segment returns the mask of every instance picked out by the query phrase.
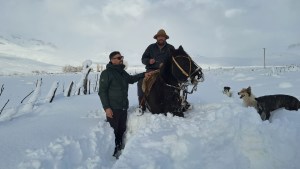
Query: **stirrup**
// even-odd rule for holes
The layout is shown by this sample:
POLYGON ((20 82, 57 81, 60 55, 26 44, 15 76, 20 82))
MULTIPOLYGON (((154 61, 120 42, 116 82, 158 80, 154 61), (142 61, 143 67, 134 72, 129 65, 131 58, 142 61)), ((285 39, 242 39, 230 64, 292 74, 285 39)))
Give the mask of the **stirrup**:
POLYGON ((143 110, 143 108, 141 106, 139 107, 138 108, 140 114, 137 116, 142 116, 144 114, 145 110, 143 110))

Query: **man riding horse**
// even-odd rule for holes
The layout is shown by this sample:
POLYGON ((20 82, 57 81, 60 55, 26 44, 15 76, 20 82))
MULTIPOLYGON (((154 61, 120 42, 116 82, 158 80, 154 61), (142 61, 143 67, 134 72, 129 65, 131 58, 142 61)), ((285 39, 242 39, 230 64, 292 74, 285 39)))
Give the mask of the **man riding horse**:
MULTIPOLYGON (((156 39, 156 43, 150 44, 146 49, 142 56, 141 62, 145 65, 146 65, 146 72, 147 72, 159 69, 160 65, 166 61, 167 59, 171 57, 171 51, 174 51, 175 49, 173 45, 167 43, 166 40, 170 38, 169 37, 164 30, 165 29, 160 29, 154 36, 153 38, 156 39)), ((143 79, 140 79, 138 83, 138 96, 140 108, 144 111, 146 110, 144 96, 144 92, 143 94, 142 87, 143 79)), ((190 106, 187 102, 187 108, 190 106)))

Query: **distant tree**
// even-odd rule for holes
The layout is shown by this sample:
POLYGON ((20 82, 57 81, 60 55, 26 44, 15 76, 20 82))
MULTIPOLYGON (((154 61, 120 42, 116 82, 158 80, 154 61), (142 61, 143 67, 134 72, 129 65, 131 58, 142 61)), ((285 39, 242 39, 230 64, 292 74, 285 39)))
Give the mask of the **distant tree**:
POLYGON ((74 72, 81 72, 82 70, 82 66, 78 66, 74 67, 76 66, 67 65, 62 68, 64 70, 61 70, 65 73, 74 72))
POLYGON ((32 73, 37 74, 47 74, 47 72, 43 70, 39 71, 41 70, 33 70, 32 73))

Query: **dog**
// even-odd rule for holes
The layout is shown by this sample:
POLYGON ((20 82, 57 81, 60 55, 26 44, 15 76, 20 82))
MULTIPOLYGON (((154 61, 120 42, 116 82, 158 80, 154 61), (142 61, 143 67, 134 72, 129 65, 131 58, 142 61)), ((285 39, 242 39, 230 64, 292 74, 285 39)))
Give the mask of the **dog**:
POLYGON ((238 92, 238 95, 240 95, 240 99, 243 99, 243 105, 246 107, 254 107, 257 111, 257 101, 254 99, 256 98, 255 95, 253 95, 251 91, 251 87, 249 86, 248 88, 244 88, 240 90, 242 91, 238 92))
POLYGON ((254 107, 257 111, 263 121, 265 120, 269 120, 270 116, 271 116, 271 112, 280 108, 284 108, 287 110, 294 110, 298 111, 300 107, 300 101, 296 98, 293 96, 281 94, 271 95, 267 95, 259 97, 256 98, 252 93, 251 91, 251 87, 246 88, 248 89, 242 89, 238 94, 243 101, 245 106, 247 106, 254 107))
POLYGON ((232 97, 232 92, 230 90, 231 88, 227 86, 225 86, 223 90, 223 94, 227 95, 228 97, 232 97))
POLYGON ((269 113, 280 108, 284 108, 287 110, 294 110, 298 111, 298 110, 300 107, 300 101, 296 98, 293 96, 281 94, 276 94, 278 95, 270 95, 262 96, 254 99, 258 102, 257 103, 258 112, 261 116, 262 120, 269 120, 271 114, 269 113))

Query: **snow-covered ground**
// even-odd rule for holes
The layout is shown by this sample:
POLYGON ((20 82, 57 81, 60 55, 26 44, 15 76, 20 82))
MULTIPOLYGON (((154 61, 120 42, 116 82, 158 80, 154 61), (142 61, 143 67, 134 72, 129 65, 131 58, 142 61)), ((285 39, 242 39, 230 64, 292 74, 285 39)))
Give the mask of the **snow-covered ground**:
POLYGON ((289 111, 281 109, 274 112, 270 121, 262 121, 254 108, 243 107, 237 93, 240 89, 250 86, 256 96, 279 93, 292 95, 300 99, 300 67, 267 68, 245 67, 243 68, 234 68, 205 70, 205 81, 198 85, 198 90, 189 96, 188 100, 192 103, 193 109, 186 112, 184 118, 146 113, 142 116, 138 116, 137 106, 136 85, 131 85, 129 91, 130 106, 125 148, 118 161, 111 156, 114 148, 114 139, 113 130, 106 121, 100 100, 93 88, 97 74, 92 72, 89 77, 92 82, 90 95, 74 95, 70 97, 65 97, 63 92, 73 80, 75 84, 80 80, 81 74, 59 74, 31 76, 0 76, 0 87, 4 83, 4 89, 0 97, 0 110, 9 98, 10 100, 0 116, 0 168, 7 169, 106 169, 114 168, 143 169, 283 169, 300 169, 300 163, 300 111, 289 111), (37 80, 42 78, 40 93, 31 95, 21 104, 21 100, 35 88, 37 80), (47 102, 48 93, 58 80, 59 87, 52 103, 47 102), (224 86, 231 86, 234 96, 230 98, 222 93, 224 86), (32 95, 36 98, 33 109, 24 109, 30 99, 32 95))

